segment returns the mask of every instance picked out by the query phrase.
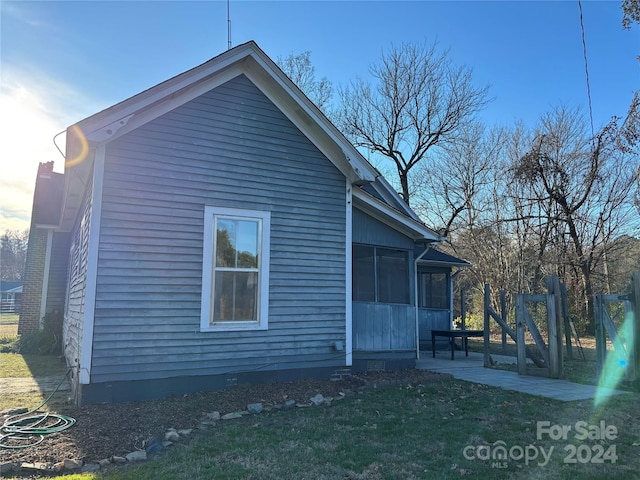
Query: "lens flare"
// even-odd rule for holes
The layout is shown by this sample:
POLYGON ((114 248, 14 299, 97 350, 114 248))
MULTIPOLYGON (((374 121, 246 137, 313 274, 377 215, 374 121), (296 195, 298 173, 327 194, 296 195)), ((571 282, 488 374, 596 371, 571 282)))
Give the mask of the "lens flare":
POLYGON ((605 362, 600 374, 594 403, 596 407, 607 400, 611 394, 611 390, 616 388, 625 376, 627 370, 632 362, 631 353, 635 340, 634 333, 634 317, 632 312, 627 312, 622 326, 618 333, 617 339, 613 340, 614 350, 607 352, 605 362), (622 338, 627 347, 623 349, 622 338))
POLYGON ((73 158, 66 160, 65 164, 65 168, 72 167, 76 166, 83 162, 87 156, 89 151, 89 147, 87 139, 82 131, 79 126, 74 125, 69 128, 70 132, 74 134, 79 141, 81 146, 81 150, 79 154, 73 158))

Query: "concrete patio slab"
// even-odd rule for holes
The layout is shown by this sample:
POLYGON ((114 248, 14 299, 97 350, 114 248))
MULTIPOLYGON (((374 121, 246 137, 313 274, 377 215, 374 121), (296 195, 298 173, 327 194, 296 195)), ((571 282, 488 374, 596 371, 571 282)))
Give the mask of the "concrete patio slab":
MULTIPOLYGON (((469 352, 469 356, 465 357, 463 352, 457 352, 454 360, 450 360, 450 351, 436 351, 436 358, 432 358, 431 352, 423 352, 415 368, 449 374, 458 379, 492 386, 562 401, 573 401, 591 399, 595 398, 597 392, 607 396, 632 393, 626 391, 611 389, 599 389, 595 386, 573 383, 565 380, 534 376, 522 376, 510 371, 483 367, 483 354, 475 352, 469 352)), ((516 363, 515 357, 492 355, 493 360, 505 364, 516 363)))

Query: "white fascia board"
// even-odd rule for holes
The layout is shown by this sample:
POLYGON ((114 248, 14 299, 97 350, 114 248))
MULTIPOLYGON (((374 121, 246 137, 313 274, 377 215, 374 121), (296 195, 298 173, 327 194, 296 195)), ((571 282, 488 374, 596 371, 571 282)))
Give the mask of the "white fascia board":
POLYGON ((395 229, 405 234, 414 240, 425 240, 433 242, 438 242, 442 241, 442 237, 437 233, 419 222, 394 209, 385 203, 372 196, 360 189, 354 187, 353 194, 354 204, 359 208, 395 229))
POLYGON ((185 103, 191 99, 196 97, 201 93, 185 94, 182 90, 193 85, 209 84, 206 78, 217 76, 230 66, 248 56, 253 49, 251 44, 245 44, 220 55, 202 64, 148 89, 98 113, 81 121, 77 124, 83 131, 87 139, 100 142, 111 138, 114 133, 113 129, 124 126, 141 111, 156 103, 174 99, 178 97, 185 103), (107 133, 108 129, 112 129, 112 134, 107 133))
POLYGON ((377 179, 385 190, 385 192, 380 192, 386 199, 390 200, 389 196, 392 197, 403 211, 406 214, 415 220, 420 221, 418 216, 406 203, 389 183, 384 176, 380 175, 377 179))

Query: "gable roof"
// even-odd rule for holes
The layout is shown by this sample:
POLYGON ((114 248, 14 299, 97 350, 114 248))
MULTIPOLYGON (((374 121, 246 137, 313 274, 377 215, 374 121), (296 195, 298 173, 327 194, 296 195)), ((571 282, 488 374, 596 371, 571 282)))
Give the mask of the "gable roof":
POLYGON ((402 202, 388 200, 397 194, 377 171, 327 118, 258 46, 255 42, 251 41, 229 50, 194 68, 161 83, 81 121, 67 129, 64 202, 61 224, 63 230, 71 230, 83 199, 84 189, 91 174, 96 148, 137 128, 242 74, 246 75, 329 160, 337 167, 354 186, 375 183, 375 189, 381 193, 387 206, 396 211, 398 216, 409 217, 413 238, 424 238, 434 241, 440 240, 436 233, 423 225, 413 211, 402 202))

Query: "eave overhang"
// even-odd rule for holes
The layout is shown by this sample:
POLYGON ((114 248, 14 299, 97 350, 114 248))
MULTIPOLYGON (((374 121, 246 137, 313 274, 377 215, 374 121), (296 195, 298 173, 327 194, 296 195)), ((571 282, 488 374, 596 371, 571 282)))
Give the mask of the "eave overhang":
POLYGON ((439 234, 422 223, 393 208, 387 204, 358 188, 353 188, 353 206, 374 218, 386 224, 407 236, 416 242, 433 243, 437 243, 444 240, 439 234))

